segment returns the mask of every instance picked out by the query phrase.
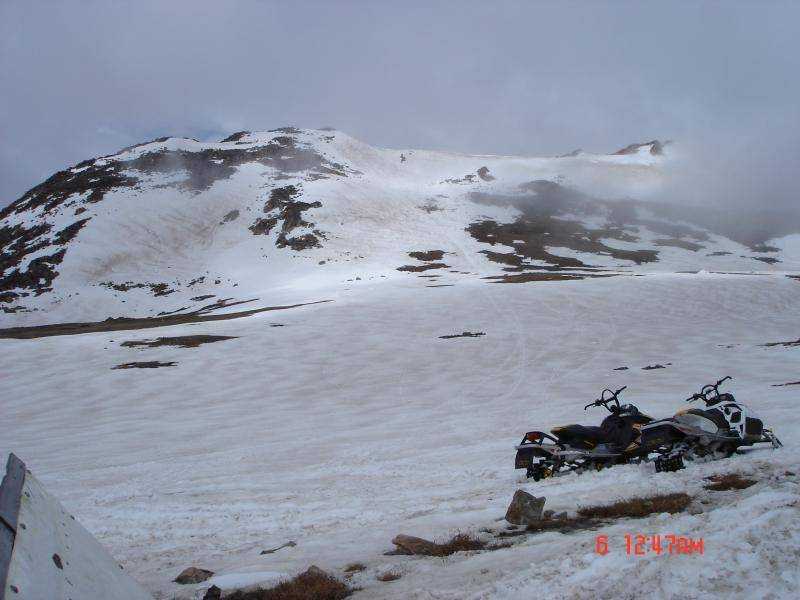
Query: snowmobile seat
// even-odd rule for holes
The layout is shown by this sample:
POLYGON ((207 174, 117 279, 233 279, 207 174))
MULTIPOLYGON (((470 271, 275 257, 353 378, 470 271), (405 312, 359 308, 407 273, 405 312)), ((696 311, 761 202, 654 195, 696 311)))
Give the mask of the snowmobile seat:
POLYGON ((551 429, 551 432, 562 441, 574 446, 576 442, 583 442, 589 447, 593 447, 598 444, 603 443, 609 432, 607 428, 596 426, 584 426, 576 424, 569 424, 551 429))

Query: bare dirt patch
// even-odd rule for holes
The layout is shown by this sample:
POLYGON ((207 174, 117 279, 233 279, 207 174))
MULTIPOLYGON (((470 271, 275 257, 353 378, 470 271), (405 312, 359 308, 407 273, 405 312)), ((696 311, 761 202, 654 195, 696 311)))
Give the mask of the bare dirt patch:
POLYGON ((710 483, 704 486, 706 490, 715 491, 722 491, 746 489, 756 484, 756 480, 746 478, 738 473, 732 473, 728 474, 711 476, 706 478, 710 483))
POLYGON ((401 574, 393 571, 388 571, 377 576, 376 579, 382 582, 388 582, 395 581, 401 578, 401 574))
POLYGON ((174 346, 184 348, 196 348, 203 344, 212 343, 237 338, 233 336, 205 335, 190 335, 188 336, 166 337, 160 337, 154 340, 132 341, 122 342, 120 345, 124 347, 145 347, 149 348, 165 346, 174 346))
POLYGON ((351 595, 353 591, 349 586, 321 570, 312 568, 305 572, 272 588, 247 591, 238 590, 224 596, 223 600, 341 600, 351 595))
POLYGON ((175 362, 146 361, 145 361, 143 362, 136 362, 124 363, 111 368, 113 370, 139 368, 147 368, 147 369, 176 366, 179 363, 175 362))
POLYGON ((800 339, 794 341, 780 342, 774 342, 762 344, 762 346, 767 347, 774 347, 778 346, 787 347, 795 347, 800 346, 800 339))
POLYGON ((483 332, 472 332, 466 331, 459 334, 454 334, 439 336, 439 339, 449 339, 467 337, 479 337, 487 335, 483 332))
POLYGON ((86 333, 132 330, 201 322, 237 319, 268 311, 285 310, 302 306, 330 302, 330 299, 321 301, 282 306, 267 307, 223 314, 201 314, 197 312, 185 314, 164 316, 148 318, 110 318, 104 321, 96 322, 66 323, 26 327, 19 327, 0 329, 0 339, 30 339, 61 335, 72 335, 86 333))
POLYGON ((565 281, 580 280, 588 278, 608 277, 617 276, 614 274, 605 274, 601 275, 595 274, 585 274, 554 272, 528 272, 522 273, 485 277, 484 279, 490 280, 494 283, 521 283, 551 281, 565 281))
POLYGON ((430 250, 428 251, 419 251, 409 252, 408 255, 412 258, 416 259, 420 261, 428 262, 437 261, 442 259, 444 255, 444 251, 440 250, 430 250))
POLYGON ((411 272, 422 272, 434 269, 448 268, 448 265, 441 263, 427 263, 429 264, 417 265, 408 265, 402 266, 397 268, 398 271, 411 272))

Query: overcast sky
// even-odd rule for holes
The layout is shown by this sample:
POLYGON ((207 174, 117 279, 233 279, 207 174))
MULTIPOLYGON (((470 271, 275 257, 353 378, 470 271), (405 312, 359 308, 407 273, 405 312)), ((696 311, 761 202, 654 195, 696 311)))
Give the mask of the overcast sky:
POLYGON ((0 207, 57 170, 164 134, 216 140, 236 130, 332 126, 380 147, 439 149, 470 153, 553 155, 573 150, 612 151, 631 143, 656 138, 677 140, 703 161, 708 194, 783 206, 795 205, 794 178, 800 155, 800 3, 792 2, 470 2, 442 1, 214 2, 201 0, 145 2, 1 0, 0 19, 0 207))

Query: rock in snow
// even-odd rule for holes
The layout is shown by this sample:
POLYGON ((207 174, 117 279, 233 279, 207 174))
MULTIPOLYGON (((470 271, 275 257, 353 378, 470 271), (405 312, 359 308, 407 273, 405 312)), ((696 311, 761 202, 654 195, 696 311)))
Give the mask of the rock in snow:
POLYGON ((434 542, 414 536, 399 534, 391 541, 402 553, 412 555, 435 555, 437 546, 434 542))
POLYGON ((214 574, 212 571, 195 567, 188 567, 175 578, 174 582, 181 584, 193 584, 202 582, 207 580, 214 574))
POLYGON ((517 490, 515 493, 506 513, 505 520, 512 524, 526 526, 541 520, 543 510, 545 503, 545 497, 538 498, 522 490, 517 490))

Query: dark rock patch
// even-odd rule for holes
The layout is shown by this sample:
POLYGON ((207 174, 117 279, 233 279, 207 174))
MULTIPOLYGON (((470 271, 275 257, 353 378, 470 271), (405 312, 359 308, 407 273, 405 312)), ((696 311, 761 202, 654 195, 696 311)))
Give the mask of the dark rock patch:
MULTIPOLYGON (((749 258, 763 262, 767 264, 772 264, 781 263, 782 261, 773 257, 759 257, 753 256, 749 258)), ((747 258, 746 256, 742 256, 742 258, 747 258)))
POLYGON ((796 381, 794 382, 789 382, 781 384, 772 384, 772 387, 782 387, 787 386, 800 385, 800 381, 796 381))
POLYGON ((479 337, 487 335, 483 332, 470 332, 466 331, 459 334, 454 334, 439 336, 439 339, 449 339, 465 337, 479 337))
MULTIPOLYGON (((86 333, 134 330, 184 324, 237 319, 269 311, 285 310, 308 305, 330 302, 330 299, 320 301, 290 305, 259 308, 243 311, 220 314, 203 314, 203 309, 184 314, 143 318, 129 318, 125 317, 109 318, 103 321, 63 323, 25 327, 16 327, 0 329, 0 339, 33 339, 45 337, 64 335, 74 335, 86 333)), ((238 302, 227 306, 243 303, 238 302)))
POLYGON ((127 341, 119 344, 124 347, 145 347, 149 348, 165 346, 175 346, 183 348, 196 348, 203 344, 218 342, 237 338, 233 336, 203 335, 190 335, 188 336, 164 337, 160 337, 154 340, 134 341, 127 341))
POLYGON ((775 342, 762 344, 762 346, 767 347, 774 347, 778 346, 787 347, 795 347, 800 346, 800 339, 795 341, 781 342, 775 342))
POLYGON ((121 283, 107 282, 102 282, 98 285, 120 292, 126 292, 132 289, 149 289, 152 294, 157 297, 165 296, 173 293, 177 290, 171 289, 167 283, 136 283, 129 281, 121 283))
POLYGON ((505 515, 505 520, 515 525, 527 526, 541 520, 544 507, 546 501, 545 497, 538 498, 523 490, 517 489, 505 515))
POLYGON ((75 222, 57 233, 55 237, 55 242, 62 245, 68 243, 75 238, 78 233, 90 219, 86 218, 75 222))
POLYGON ((623 367, 618 367, 613 369, 613 370, 618 371, 628 370, 629 368, 625 366, 621 366, 623 367))
POLYGON ((428 251, 421 251, 409 252, 408 254, 410 257, 420 261, 428 262, 442 260, 445 251, 439 250, 430 250, 428 251))
POLYGON ((768 253, 772 253, 779 252, 780 248, 768 245, 764 243, 757 243, 750 246, 750 248, 753 252, 768 253))
POLYGON ((278 223, 278 219, 273 217, 271 218, 258 218, 248 229, 255 235, 268 235, 275 227, 278 223))
POLYGON ((650 154, 655 155, 662 155, 665 143, 658 140, 651 140, 653 141, 642 143, 637 143, 631 144, 620 150, 613 153, 616 155, 625 155, 634 154, 638 152, 641 147, 651 146, 650 150, 650 154))
POLYGON ((485 165, 477 170, 478 176, 484 181, 491 181, 495 180, 495 177, 489 174, 489 170, 485 165))
POLYGON ((427 263, 429 264, 417 265, 405 265, 397 268, 398 271, 411 272, 422 272, 434 269, 448 268, 448 265, 441 263, 427 263))
POLYGON ((240 211, 236 209, 229 211, 223 218, 221 223, 227 223, 236 220, 240 215, 240 211))
POLYGON ((730 255, 733 253, 726 251, 718 251, 710 253, 706 255, 710 257, 721 256, 725 256, 730 255))
POLYGON ((524 273, 485 277, 494 283, 521 283, 551 281, 565 281, 580 280, 588 278, 611 277, 615 274, 582 274, 558 272, 526 272, 524 273))
POLYGON ((239 131, 221 140, 221 143, 237 142, 247 135, 248 135, 252 132, 246 131, 239 131))
POLYGON ((193 301, 202 301, 211 298, 215 296, 214 294, 209 294, 205 295, 202 295, 190 298, 193 301))
POLYGON ((492 245, 499 244, 514 248, 517 260, 506 254, 496 253, 487 256, 497 259, 504 264, 523 267, 525 259, 542 261, 561 268, 589 266, 577 258, 557 256, 546 249, 563 247, 577 252, 606 255, 619 260, 627 260, 639 264, 657 261, 658 252, 653 250, 623 250, 608 246, 601 240, 610 239, 633 243, 639 239, 626 230, 626 225, 622 223, 622 217, 628 217, 634 210, 626 203, 600 203, 579 192, 550 181, 539 180, 524 184, 523 189, 527 194, 520 196, 501 196, 473 193, 470 198, 477 203, 502 206, 512 206, 522 213, 514 222, 502 224, 490 219, 474 222, 466 230, 478 241, 492 245), (606 214, 607 224, 601 228, 590 228, 579 221, 562 218, 567 215, 597 216, 606 214))
POLYGON ((203 582, 213 576, 214 572, 209 570, 193 567, 189 567, 180 573, 174 580, 176 583, 183 584, 194 584, 203 582))
POLYGON ((140 368, 153 368, 170 367, 175 366, 179 363, 175 362, 146 361, 145 361, 141 362, 136 362, 124 363, 116 366, 111 369, 114 370, 125 369, 140 368))
POLYGON ((653 365, 649 365, 642 368, 642 370, 648 370, 665 369, 666 367, 665 365, 657 364, 653 365))
POLYGON ((300 189, 294 185, 285 186, 273 188, 263 210, 268 216, 257 220, 249 229, 255 234, 267 235, 280 224, 280 232, 274 244, 279 248, 289 247, 296 251, 300 251, 316 247, 321 247, 320 238, 325 238, 325 234, 315 228, 312 233, 291 237, 288 235, 295 229, 300 227, 313 228, 314 224, 304 220, 304 213, 310 209, 323 206, 319 201, 309 202, 298 200, 301 194, 300 189))

